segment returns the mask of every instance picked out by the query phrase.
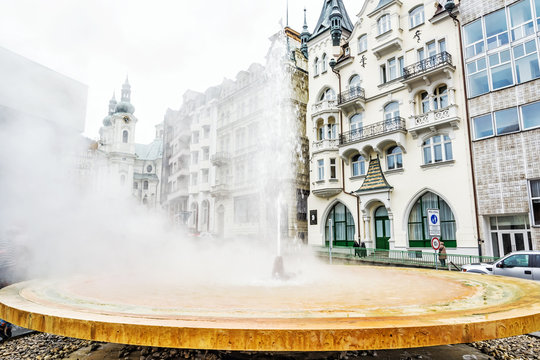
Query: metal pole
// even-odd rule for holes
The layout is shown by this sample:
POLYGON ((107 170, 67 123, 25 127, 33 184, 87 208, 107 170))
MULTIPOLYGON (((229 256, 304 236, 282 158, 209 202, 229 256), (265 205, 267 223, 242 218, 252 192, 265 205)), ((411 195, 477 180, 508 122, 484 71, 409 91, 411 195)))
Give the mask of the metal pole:
POLYGON ((435 262, 436 270, 438 270, 438 263, 437 259, 438 261, 437 256, 437 250, 435 250, 434 253, 435 257, 434 255, 435 262))

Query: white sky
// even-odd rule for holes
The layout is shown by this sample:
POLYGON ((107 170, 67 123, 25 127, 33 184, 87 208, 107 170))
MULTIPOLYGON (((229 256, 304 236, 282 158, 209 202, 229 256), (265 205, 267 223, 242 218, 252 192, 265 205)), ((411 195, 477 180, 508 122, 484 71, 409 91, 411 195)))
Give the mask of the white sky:
MULTIPOLYGON (((119 100, 121 86, 127 74, 132 88, 132 100, 138 120, 136 142, 149 143, 154 137, 154 125, 162 121, 167 108, 178 109, 181 105, 181 96, 188 89, 203 91, 209 87, 220 84, 224 77, 234 79, 238 71, 247 69, 252 62, 264 63, 264 57, 269 45, 268 37, 279 30, 279 19, 285 20, 286 0, 201 0, 197 1, 177 0, 2 0, 0 7, 0 46, 6 48, 85 84, 89 86, 85 136, 97 139, 102 120, 107 114, 108 103, 114 89, 119 100)), ((312 32, 325 0, 289 0, 289 26, 298 31, 302 30, 304 5, 307 9, 309 31, 312 32)), ((344 0, 347 11, 354 24, 364 0, 344 0)))

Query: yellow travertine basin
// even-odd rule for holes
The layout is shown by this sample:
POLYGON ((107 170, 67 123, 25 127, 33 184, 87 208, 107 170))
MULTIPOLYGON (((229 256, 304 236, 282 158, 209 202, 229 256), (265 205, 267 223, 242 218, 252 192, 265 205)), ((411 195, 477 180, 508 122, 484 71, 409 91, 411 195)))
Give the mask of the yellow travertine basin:
POLYGON ((64 279, 22 282, 0 290, 0 317, 17 325, 49 333, 92 340, 139 345, 185 348, 275 351, 323 351, 401 348, 460 343, 511 336, 540 330, 540 283, 512 278, 427 270, 336 265, 325 267, 321 279, 305 281, 299 278, 283 282, 273 281, 221 284, 196 281, 164 282, 117 276, 86 278, 76 277, 64 279))

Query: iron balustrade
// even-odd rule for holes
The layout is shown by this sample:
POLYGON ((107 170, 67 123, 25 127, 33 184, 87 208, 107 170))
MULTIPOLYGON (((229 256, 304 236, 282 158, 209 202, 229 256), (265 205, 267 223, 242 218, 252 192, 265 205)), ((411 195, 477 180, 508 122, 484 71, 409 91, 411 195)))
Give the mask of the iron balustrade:
POLYGON ((354 87, 350 87, 348 91, 343 92, 339 94, 338 99, 338 104, 340 105, 356 99, 359 98, 363 100, 365 100, 365 90, 359 86, 352 86, 354 87))
POLYGON ((418 62, 412 65, 408 66, 403 69, 403 79, 405 80, 416 75, 418 75, 427 71, 431 70, 444 64, 452 65, 452 57, 448 52, 444 51, 443 52, 436 54, 418 62))
POLYGON ((384 134, 400 130, 406 131, 406 120, 400 117, 395 117, 370 125, 366 126, 343 133, 340 137, 340 145, 343 145, 354 142, 369 138, 380 136, 384 134))

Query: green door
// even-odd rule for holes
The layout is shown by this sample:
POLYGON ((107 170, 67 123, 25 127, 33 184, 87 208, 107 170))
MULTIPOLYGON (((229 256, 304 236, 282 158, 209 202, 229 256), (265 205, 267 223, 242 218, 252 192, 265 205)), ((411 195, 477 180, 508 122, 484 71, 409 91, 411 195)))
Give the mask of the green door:
POLYGON ((375 210, 375 225, 376 249, 384 249, 389 250, 389 244, 388 240, 390 239, 390 223, 387 210, 384 206, 381 206, 375 210))

